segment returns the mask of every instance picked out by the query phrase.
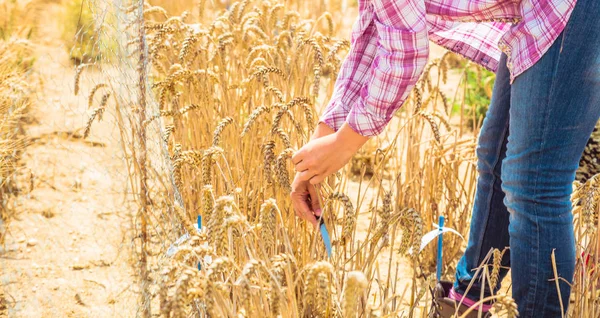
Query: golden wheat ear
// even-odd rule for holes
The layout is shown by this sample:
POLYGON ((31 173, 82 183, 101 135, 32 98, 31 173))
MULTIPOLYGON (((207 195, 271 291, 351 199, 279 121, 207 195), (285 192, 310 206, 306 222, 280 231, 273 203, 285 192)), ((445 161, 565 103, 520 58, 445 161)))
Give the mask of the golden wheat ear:
POLYGON ((358 271, 350 271, 347 276, 343 295, 342 308, 344 317, 355 317, 358 311, 358 307, 359 303, 363 301, 364 296, 364 292, 368 285, 368 281, 366 277, 362 272, 358 271))

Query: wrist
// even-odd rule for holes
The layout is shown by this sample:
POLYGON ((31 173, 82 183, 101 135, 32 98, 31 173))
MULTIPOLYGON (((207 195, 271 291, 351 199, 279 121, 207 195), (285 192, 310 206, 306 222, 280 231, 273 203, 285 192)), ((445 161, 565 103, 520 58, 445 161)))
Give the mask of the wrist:
POLYGON ((336 132, 336 139, 342 144, 349 149, 354 153, 356 153, 369 139, 369 137, 363 136, 358 133, 351 128, 347 123, 344 123, 342 127, 336 132))
POLYGON ((335 130, 323 122, 319 122, 312 135, 310 139, 312 140, 336 133, 335 132, 335 130))

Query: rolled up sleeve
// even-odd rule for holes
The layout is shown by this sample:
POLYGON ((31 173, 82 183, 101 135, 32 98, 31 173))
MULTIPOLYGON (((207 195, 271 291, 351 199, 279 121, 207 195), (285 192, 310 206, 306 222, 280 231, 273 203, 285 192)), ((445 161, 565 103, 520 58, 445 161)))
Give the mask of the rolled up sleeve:
POLYGON ((370 73, 371 65, 377 52, 378 41, 377 30, 374 21, 374 10, 369 0, 359 0, 359 16, 353 26, 351 36, 351 47, 340 69, 335 85, 333 94, 325 110, 321 116, 320 121, 337 131, 345 122, 352 106, 358 99, 361 89, 370 73))
POLYGON ((395 111, 401 107, 421 75, 427 63, 429 52, 429 48, 424 0, 408 0, 404 1, 374 1, 374 23, 378 36, 378 42, 376 54, 370 68, 368 77, 361 87, 359 96, 349 111, 346 121, 352 129, 364 136, 375 136, 382 132, 392 118, 395 111))

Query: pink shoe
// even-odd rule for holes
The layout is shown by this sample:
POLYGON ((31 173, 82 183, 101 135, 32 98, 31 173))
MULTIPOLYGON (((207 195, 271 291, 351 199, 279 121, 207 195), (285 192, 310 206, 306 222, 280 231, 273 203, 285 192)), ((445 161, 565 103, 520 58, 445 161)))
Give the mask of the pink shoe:
MULTIPOLYGON (((433 302, 429 315, 429 318, 449 318, 459 316, 465 313, 468 309, 476 304, 475 301, 463 296, 454 290, 451 282, 443 281, 437 284, 433 292, 434 293, 433 302)), ((477 318, 480 312, 484 318, 492 317, 489 311, 493 305, 488 305, 484 304, 481 308, 478 306, 465 317, 470 318, 477 318)))
MULTIPOLYGON (((479 307, 479 306, 476 301, 473 300, 464 296, 457 292, 452 288, 449 293, 448 298, 452 299, 459 303, 462 301, 463 302, 461 303, 470 308, 475 306, 479 307)), ((483 304, 481 307, 481 311, 485 312, 489 312, 489 311, 492 307, 492 305, 487 304, 483 304)))

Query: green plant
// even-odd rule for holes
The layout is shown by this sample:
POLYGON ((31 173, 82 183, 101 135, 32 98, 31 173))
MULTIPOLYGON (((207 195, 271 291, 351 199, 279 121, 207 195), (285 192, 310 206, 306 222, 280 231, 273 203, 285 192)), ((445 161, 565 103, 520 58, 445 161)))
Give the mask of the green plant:
POLYGON ((478 127, 484 118, 490 104, 495 77, 494 73, 470 62, 464 62, 462 66, 464 68, 463 75, 463 90, 464 98, 456 103, 453 108, 453 112, 458 112, 462 107, 466 120, 466 124, 469 129, 474 130, 478 127))
POLYGON ((84 63, 91 63, 99 61, 102 56, 104 61, 111 61, 110 52, 114 52, 116 47, 116 42, 112 33, 113 29, 109 28, 114 25, 114 15, 109 13, 113 10, 112 6, 105 4, 101 7, 96 2, 88 0, 65 0, 64 4, 63 19, 63 25, 61 37, 69 53, 71 60, 77 65, 84 63))

